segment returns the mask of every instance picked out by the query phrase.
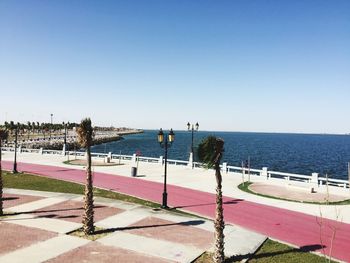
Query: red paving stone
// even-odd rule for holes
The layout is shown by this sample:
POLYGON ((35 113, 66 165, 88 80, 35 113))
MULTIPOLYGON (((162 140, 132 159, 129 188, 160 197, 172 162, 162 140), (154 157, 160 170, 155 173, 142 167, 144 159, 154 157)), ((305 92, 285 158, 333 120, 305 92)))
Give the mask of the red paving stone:
POLYGON ((123 249, 110 246, 106 246, 101 244, 97 242, 90 242, 89 244, 80 247, 63 254, 46 262, 50 263, 73 262, 90 262, 103 263, 112 262, 135 263, 142 263, 146 262, 159 263, 172 263, 173 261, 166 260, 161 258, 155 257, 123 249))
MULTIPOLYGON (((0 255, 11 252, 18 249, 34 244, 41 241, 44 241, 57 236, 56 233, 38 229, 36 228, 32 228, 0 221, 0 255)), ((2 220, 11 220, 11 217, 8 217, 2 220)))
MULTIPOLYGON (((38 217, 43 217, 50 218, 59 219, 72 222, 81 223, 84 211, 83 207, 84 203, 77 201, 70 200, 49 206, 31 212, 38 217)), ((96 222, 102 220, 106 218, 120 213, 124 211, 124 210, 112 207, 105 206, 101 205, 95 205, 94 214, 94 221, 96 222)))
POLYGON ((190 225, 198 225, 204 223, 204 221, 199 219, 195 219, 190 221, 186 221, 179 223, 174 222, 153 217, 148 217, 133 224, 127 227, 135 228, 134 229, 126 230, 125 232, 138 235, 149 237, 151 238, 189 245, 205 250, 209 249, 214 241, 214 237, 212 232, 206 231, 195 227, 190 225))
POLYGON ((3 201, 3 205, 5 209, 26 203, 27 203, 43 199, 43 197, 27 195, 10 194, 6 194, 6 193, 2 196, 4 196, 3 201))

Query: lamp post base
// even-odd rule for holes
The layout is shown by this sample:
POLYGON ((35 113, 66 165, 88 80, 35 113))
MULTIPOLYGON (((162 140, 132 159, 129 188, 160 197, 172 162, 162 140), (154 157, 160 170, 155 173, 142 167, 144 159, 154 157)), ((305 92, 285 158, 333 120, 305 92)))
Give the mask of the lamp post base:
POLYGON ((160 207, 165 208, 169 208, 167 205, 167 193, 165 192, 163 192, 162 206, 160 207))

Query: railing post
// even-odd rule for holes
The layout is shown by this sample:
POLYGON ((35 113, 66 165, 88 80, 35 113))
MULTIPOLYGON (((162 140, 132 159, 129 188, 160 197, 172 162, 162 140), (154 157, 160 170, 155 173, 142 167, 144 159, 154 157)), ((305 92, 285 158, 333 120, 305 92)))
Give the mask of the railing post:
POLYGON ((131 160, 133 164, 136 164, 136 154, 135 152, 132 156, 132 159, 131 160))
POLYGON ((43 152, 43 148, 40 148, 39 150, 39 154, 41 154, 42 156, 43 152))
POLYGON ((66 146, 64 143, 62 151, 62 155, 65 156, 66 154, 66 146))
POLYGON ((159 163, 162 167, 163 163, 163 156, 160 156, 159 159, 159 163))
POLYGON ((18 148, 18 153, 22 153, 22 147, 21 144, 18 148))
POLYGON ((268 168, 267 167, 263 167, 261 172, 260 175, 264 177, 266 177, 267 180, 268 178, 268 169, 267 171, 268 168))
POLYGON ((317 173, 312 173, 311 176, 311 184, 317 185, 318 187, 318 178, 319 174, 317 173))
POLYGON ((193 167, 193 154, 191 151, 189 158, 188 167, 194 168, 193 167))
POLYGON ((225 173, 227 173, 227 162, 224 162, 222 165, 222 171, 225 173))

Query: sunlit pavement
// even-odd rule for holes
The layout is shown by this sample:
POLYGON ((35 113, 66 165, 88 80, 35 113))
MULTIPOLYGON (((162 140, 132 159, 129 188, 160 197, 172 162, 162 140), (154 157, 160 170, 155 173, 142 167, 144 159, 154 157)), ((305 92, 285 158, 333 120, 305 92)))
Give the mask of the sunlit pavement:
MULTIPOLYGON (((325 253, 331 253, 333 257, 346 261, 350 261, 350 256, 348 252, 350 248, 350 225, 349 206, 323 206, 290 202, 266 198, 248 194, 237 189, 237 185, 241 182, 241 176, 232 174, 223 174, 224 209, 226 222, 239 225, 262 234, 300 247, 318 244, 323 244, 325 253), (322 225, 315 219, 322 213, 322 225), (332 241, 333 229, 336 229, 336 235, 332 241), (329 220, 325 218, 336 219, 338 220, 329 220), (331 251, 331 243, 333 243, 333 247, 331 251)), ((214 218, 215 200, 215 179, 213 170, 195 169, 180 166, 168 165, 168 201, 170 206, 211 218, 214 218)), ((134 178, 130 176, 131 170, 131 162, 123 162, 123 165, 104 167, 94 167, 94 185, 135 196, 160 203, 163 190, 163 167, 159 164, 139 163, 138 172, 139 177, 134 178)), ((32 154, 20 154, 19 160, 24 163, 19 164, 20 170, 75 182, 84 183, 85 179, 83 167, 62 164, 67 157, 32 154)), ((11 170, 11 163, 4 161, 4 167, 11 170)), ((5 154, 4 159, 11 160, 11 154, 5 154)), ((262 180, 252 176, 252 180, 262 180)))

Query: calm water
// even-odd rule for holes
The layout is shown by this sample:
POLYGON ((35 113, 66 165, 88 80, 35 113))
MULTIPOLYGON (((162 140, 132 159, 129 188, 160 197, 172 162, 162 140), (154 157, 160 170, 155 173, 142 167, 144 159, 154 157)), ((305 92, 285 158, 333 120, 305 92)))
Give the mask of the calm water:
MULTIPOLYGON (((270 170, 303 174, 310 174, 315 171, 323 175, 328 174, 331 178, 347 179, 347 164, 350 160, 350 135, 323 135, 256 133, 230 132, 200 132, 195 132, 195 146, 201 141, 201 139, 209 135, 214 135, 223 138, 225 142, 225 152, 223 158, 229 165, 241 166, 241 161, 247 160, 249 155, 251 162, 251 167, 260 169, 266 165, 270 170)), ((116 154, 120 153, 130 155, 140 150, 142 156, 154 157, 158 157, 163 154, 163 150, 157 142, 157 131, 144 131, 146 133, 126 136, 120 141, 98 145, 93 147, 93 152, 112 152, 116 154)), ((191 142, 191 133, 187 131, 175 131, 175 141, 169 150, 168 155, 170 159, 175 159, 188 160, 191 142)))

